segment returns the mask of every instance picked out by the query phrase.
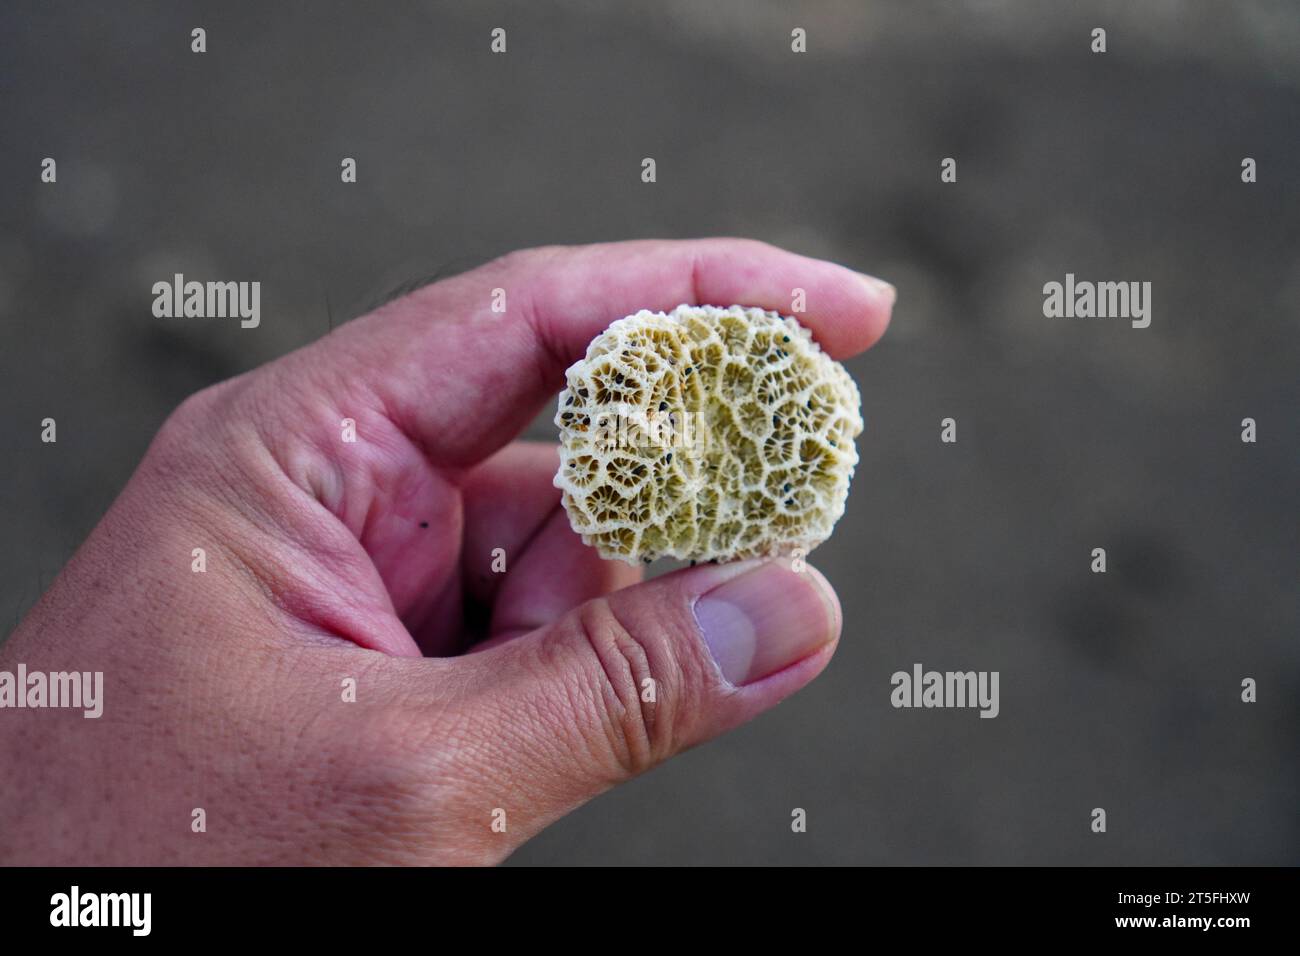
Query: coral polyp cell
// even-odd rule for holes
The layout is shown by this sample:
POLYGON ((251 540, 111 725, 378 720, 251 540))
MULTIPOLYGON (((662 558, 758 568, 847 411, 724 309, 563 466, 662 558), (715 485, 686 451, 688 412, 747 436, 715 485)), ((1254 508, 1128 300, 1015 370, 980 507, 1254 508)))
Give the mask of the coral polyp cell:
POLYGON ((560 466, 555 481, 574 530, 603 556, 635 563, 663 557, 721 561, 809 551, 827 538, 843 512, 857 457, 854 441, 863 429, 858 389, 846 370, 822 351, 809 332, 794 319, 754 308, 682 305, 670 313, 642 311, 615 322, 589 345, 585 358, 568 368, 555 419, 560 431, 560 466))

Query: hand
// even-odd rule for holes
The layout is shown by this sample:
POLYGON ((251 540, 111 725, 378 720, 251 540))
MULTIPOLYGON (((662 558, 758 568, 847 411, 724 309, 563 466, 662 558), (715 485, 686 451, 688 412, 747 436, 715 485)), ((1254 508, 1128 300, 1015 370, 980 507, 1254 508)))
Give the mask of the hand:
POLYGON ((564 370, 611 321, 642 308, 669 309, 681 303, 745 304, 789 312, 792 288, 806 289, 806 323, 826 351, 841 360, 872 345, 887 325, 893 289, 846 269, 740 239, 530 249, 405 296, 280 360, 192 396, 166 421, 125 490, 0 652, 0 670, 103 672, 102 717, 87 720, 80 710, 0 709, 0 861, 11 864, 120 864, 475 863, 499 861, 541 828, 603 791, 759 714, 807 683, 828 663, 840 631, 839 602, 818 572, 796 573, 780 562, 701 566, 640 583, 640 569, 600 559, 571 532, 552 479, 558 463, 554 446, 511 441, 562 388, 564 370), (492 312, 494 288, 506 292, 506 314, 492 312), (355 442, 344 441, 342 420, 355 421, 355 442))

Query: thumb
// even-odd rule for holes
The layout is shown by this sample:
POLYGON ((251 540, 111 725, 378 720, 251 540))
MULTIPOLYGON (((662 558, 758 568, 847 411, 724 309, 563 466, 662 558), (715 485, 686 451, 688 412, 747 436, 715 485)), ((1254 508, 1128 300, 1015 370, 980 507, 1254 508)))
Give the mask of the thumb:
POLYGON ((515 844, 591 798, 682 751, 748 721, 811 681, 828 664, 841 628, 841 614, 835 594, 821 574, 806 565, 773 559, 684 570, 586 602, 549 626, 461 660, 478 668, 474 694, 480 727, 487 722, 496 745, 475 751, 486 765, 474 768, 476 779, 491 792, 480 795, 507 809, 515 844))

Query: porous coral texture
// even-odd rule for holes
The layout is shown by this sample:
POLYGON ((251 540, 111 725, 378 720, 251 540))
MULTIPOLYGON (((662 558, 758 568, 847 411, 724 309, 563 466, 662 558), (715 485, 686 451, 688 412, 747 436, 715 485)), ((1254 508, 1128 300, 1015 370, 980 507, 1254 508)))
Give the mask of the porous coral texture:
POLYGON ((729 560, 809 551, 827 538, 843 512, 857 456, 854 440, 863 428, 858 388, 842 366, 823 353, 808 331, 793 318, 754 308, 681 305, 670 313, 642 311, 617 321, 591 343, 584 359, 569 367, 555 420, 560 430, 560 467, 555 480, 573 528, 604 557, 647 562, 664 556, 695 560, 729 560))

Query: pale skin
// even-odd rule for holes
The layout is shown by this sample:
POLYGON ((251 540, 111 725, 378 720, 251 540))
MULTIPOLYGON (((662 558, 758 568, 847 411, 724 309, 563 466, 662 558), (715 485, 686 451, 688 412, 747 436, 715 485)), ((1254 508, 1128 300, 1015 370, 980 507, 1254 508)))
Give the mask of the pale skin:
POLYGON ((0 652, 0 671, 103 671, 103 715, 95 720, 69 710, 0 709, 0 862, 7 864, 473 864, 498 862, 538 831, 592 797, 760 714, 811 681, 830 661, 842 626, 835 594, 816 571, 752 563, 688 569, 642 583, 640 569, 601 559, 571 532, 553 484, 555 447, 513 440, 564 385, 563 371, 611 321, 643 308, 669 310, 682 303, 743 304, 789 313, 793 288, 806 290, 805 323, 825 350, 841 361, 871 346, 885 332, 893 289, 850 270, 746 240, 711 239, 529 249, 409 294, 262 368, 195 394, 165 422, 128 485, 0 652), (774 633, 716 661, 702 632, 728 623, 748 575, 785 608, 771 612, 774 633), (734 595, 703 616, 696 606, 705 593, 734 595), (506 289, 508 313, 492 312, 495 288, 506 289), (342 420, 356 421, 356 443, 342 441, 342 420), (206 572, 192 571, 194 548, 206 552, 206 572), (506 573, 492 571, 494 548, 506 555, 506 573))

